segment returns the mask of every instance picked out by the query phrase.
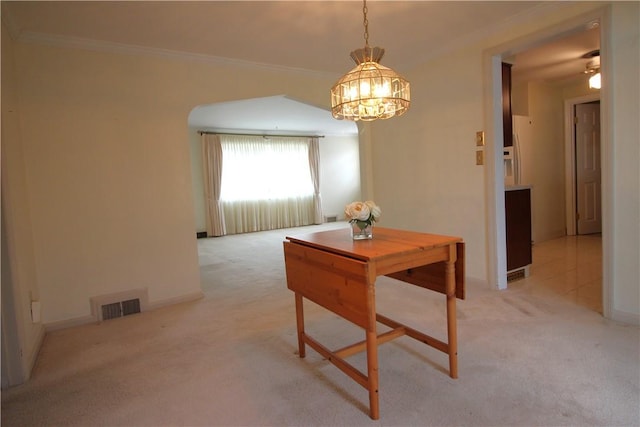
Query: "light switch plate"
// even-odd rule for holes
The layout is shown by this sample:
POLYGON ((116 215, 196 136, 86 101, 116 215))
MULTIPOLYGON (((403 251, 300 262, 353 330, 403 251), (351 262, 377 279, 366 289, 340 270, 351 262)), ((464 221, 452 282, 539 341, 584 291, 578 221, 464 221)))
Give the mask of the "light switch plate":
POLYGON ((476 165, 482 165, 484 164, 484 160, 483 151, 476 151, 476 165))
POLYGON ((476 132, 476 145, 479 146, 484 146, 485 144, 485 140, 484 131, 480 131, 476 132))

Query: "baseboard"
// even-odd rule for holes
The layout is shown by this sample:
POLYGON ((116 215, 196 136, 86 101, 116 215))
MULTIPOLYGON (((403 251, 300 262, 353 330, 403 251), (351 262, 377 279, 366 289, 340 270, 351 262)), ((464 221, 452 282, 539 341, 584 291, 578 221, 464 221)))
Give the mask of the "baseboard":
POLYGON ((552 240, 566 236, 566 232, 565 229, 560 229, 538 235, 535 236, 534 243, 541 243, 547 241, 552 240))
POLYGON ((75 318, 52 322, 44 324, 45 332, 50 332, 58 330, 70 328, 92 323, 96 323, 95 317, 90 315, 75 318))
POLYGON ((612 310, 610 319, 617 322, 638 326, 640 326, 640 314, 636 313, 632 313, 616 310, 612 310))
MULTIPOLYGON (((58 330, 90 324, 96 324, 96 317, 92 315, 85 316, 44 324, 44 332, 50 332, 58 330)), ((201 291, 193 293, 154 302, 149 302, 145 311, 149 311, 173 305, 197 300, 203 298, 205 294, 201 291)))
POLYGON ((158 301, 152 302, 149 303, 149 310, 153 310, 177 304, 194 301, 200 299, 204 297, 204 293, 202 291, 198 291, 193 293, 158 301))

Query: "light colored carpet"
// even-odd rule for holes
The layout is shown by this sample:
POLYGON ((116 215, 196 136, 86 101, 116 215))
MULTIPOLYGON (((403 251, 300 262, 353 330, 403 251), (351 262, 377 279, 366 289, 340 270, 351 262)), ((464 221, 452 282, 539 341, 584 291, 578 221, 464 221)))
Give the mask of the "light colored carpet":
MULTIPOLYGON (((293 294, 286 289, 282 250, 283 237, 319 229, 324 226, 198 240, 203 289, 207 297, 200 300, 110 321, 53 332, 47 335, 30 382, 2 393, 2 426, 283 426, 287 425, 358 426, 377 425, 400 426, 640 426, 640 329, 604 320, 601 315, 556 295, 526 286, 499 292, 468 283, 468 300, 458 301, 459 379, 450 379, 446 355, 406 337, 380 346, 380 421, 372 421, 368 415, 368 392, 309 348, 305 359, 298 358, 293 294)), ((382 277, 377 284, 378 311, 437 337, 446 338, 444 296, 382 277)), ((362 331, 307 301, 306 306, 306 331, 332 349, 364 338, 362 331)), ((365 370, 364 354, 349 357, 350 362, 365 370)), ((344 223, 328 227, 346 227, 344 223)))

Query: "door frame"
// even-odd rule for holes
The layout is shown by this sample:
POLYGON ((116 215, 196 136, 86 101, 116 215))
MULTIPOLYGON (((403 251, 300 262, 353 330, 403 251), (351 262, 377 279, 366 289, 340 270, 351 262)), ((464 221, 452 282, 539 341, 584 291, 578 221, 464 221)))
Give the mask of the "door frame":
POLYGON ((609 51, 611 46, 610 7, 605 6, 579 16, 552 27, 540 30, 531 34, 485 50, 483 54, 483 87, 484 127, 486 134, 485 196, 487 237, 487 281, 498 289, 506 289, 506 232, 504 206, 504 192, 502 144, 502 124, 501 63, 503 58, 508 58, 520 52, 547 42, 559 37, 577 32, 594 22, 599 24, 600 34, 601 72, 603 80, 603 85, 600 91, 601 118, 602 214, 602 295, 603 316, 610 319, 612 314, 611 302, 614 289, 612 261, 613 201, 610 195, 613 181, 612 148, 612 129, 610 125, 612 98, 613 91, 608 86, 615 84, 615 76, 609 73, 611 62, 609 51))
POLYGON ((566 234, 572 236, 577 234, 576 209, 576 172, 575 155, 576 141, 574 121, 575 112, 575 106, 581 104, 587 103, 595 101, 600 101, 600 92, 595 93, 573 98, 567 99, 564 102, 565 132, 565 202, 566 226, 566 234))

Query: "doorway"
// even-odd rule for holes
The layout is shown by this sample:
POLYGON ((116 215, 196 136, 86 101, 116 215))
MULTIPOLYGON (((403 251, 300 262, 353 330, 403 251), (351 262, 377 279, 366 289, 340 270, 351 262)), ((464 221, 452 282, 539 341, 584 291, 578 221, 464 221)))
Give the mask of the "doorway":
MULTIPOLYGON (((606 59, 607 33, 602 25, 602 10, 581 17, 580 21, 571 21, 532 35, 528 38, 516 40, 488 51, 485 55, 485 68, 490 76, 484 83, 491 89, 486 91, 485 104, 488 112, 486 126, 492 134, 488 139, 492 142, 487 145, 487 154, 490 159, 487 170, 487 191, 488 213, 493 220, 489 224, 490 237, 489 244, 492 249, 489 254, 489 277, 498 289, 506 289, 505 236, 505 227, 504 204, 502 196, 504 191, 502 150, 500 146, 502 141, 501 80, 501 62, 517 53, 555 40, 568 34, 574 34, 588 28, 593 28, 594 23, 600 23, 598 32, 603 46, 601 53, 606 59)), ((612 227, 609 221, 604 221, 601 226, 602 251, 601 265, 604 271, 609 271, 610 255, 607 251, 607 236, 612 227)), ((610 277, 601 273, 602 314, 606 317, 610 317, 609 296, 611 292, 610 277)), ((575 194, 575 181, 573 171, 565 167, 566 186, 572 188, 566 194, 575 194)), ((611 171, 603 161, 601 177, 603 183, 602 187, 607 188, 607 184, 611 179, 611 171)), ((605 158, 610 149, 606 140, 603 136, 601 150, 605 158)), ((594 99, 571 100, 576 104, 599 100, 597 93, 594 99)), ((606 196, 602 204, 602 210, 608 212, 610 200, 606 196)), ((607 113, 608 98, 604 98, 601 104, 605 117, 607 113)), ((571 151, 565 160, 571 158, 575 165, 575 151, 571 151)), ((568 211, 575 212, 575 198, 568 211)), ((571 223, 567 220, 567 232, 570 231, 571 223)), ((565 126, 565 130, 574 128, 572 123, 571 126, 565 126)), ((571 140, 573 132, 569 132, 569 140, 571 140)), ((575 215, 571 215, 575 225, 575 215)), ((606 130, 603 129, 602 135, 606 135, 606 130)))

